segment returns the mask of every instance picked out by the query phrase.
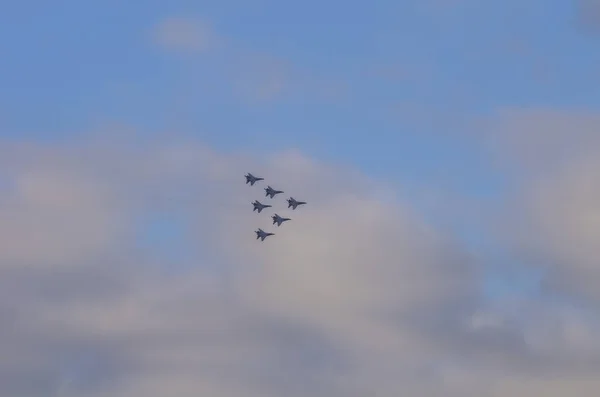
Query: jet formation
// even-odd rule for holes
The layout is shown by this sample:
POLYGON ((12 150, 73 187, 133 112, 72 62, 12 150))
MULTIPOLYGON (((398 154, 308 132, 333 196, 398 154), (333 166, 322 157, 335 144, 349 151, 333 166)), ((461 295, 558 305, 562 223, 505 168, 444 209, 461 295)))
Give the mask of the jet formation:
MULTIPOLYGON (((285 222, 292 220, 290 217, 283 217, 276 213, 274 213, 271 217, 273 221, 272 224, 280 227, 285 222)), ((255 200, 251 203, 253 206, 253 212, 261 213, 264 209, 274 207, 269 204, 264 204, 257 200, 255 200)), ((275 189, 269 185, 264 189, 266 197, 273 199, 279 194, 284 193, 284 191, 275 189)), ((308 204, 304 201, 299 201, 290 196, 287 200, 288 205, 288 209, 296 210, 298 206, 308 204)), ((267 237, 275 235, 276 233, 266 232, 260 228, 255 231, 257 240, 264 241, 267 237)), ((255 176, 250 173, 245 175, 246 180, 246 184, 250 184, 251 187, 256 183, 264 180, 264 178, 255 176)))

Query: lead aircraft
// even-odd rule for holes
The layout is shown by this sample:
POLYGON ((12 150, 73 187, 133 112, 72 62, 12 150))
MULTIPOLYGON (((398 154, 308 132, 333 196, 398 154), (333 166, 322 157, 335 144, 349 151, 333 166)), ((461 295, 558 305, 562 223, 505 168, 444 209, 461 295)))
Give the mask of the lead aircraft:
POLYGON ((266 186, 268 187, 264 189, 266 193, 265 196, 270 197, 272 200, 276 194, 284 193, 284 191, 278 190, 273 189, 271 186, 266 186))
POLYGON ((288 204, 288 208, 292 207, 293 211, 294 210, 298 207, 297 206, 306 204, 306 202, 300 201, 295 200, 293 197, 289 197, 291 198, 287 199, 288 204))
POLYGON ((258 177, 253 176, 251 173, 249 173, 245 175, 246 180, 246 184, 250 183, 251 187, 252 186, 258 181, 264 180, 264 178, 258 177))

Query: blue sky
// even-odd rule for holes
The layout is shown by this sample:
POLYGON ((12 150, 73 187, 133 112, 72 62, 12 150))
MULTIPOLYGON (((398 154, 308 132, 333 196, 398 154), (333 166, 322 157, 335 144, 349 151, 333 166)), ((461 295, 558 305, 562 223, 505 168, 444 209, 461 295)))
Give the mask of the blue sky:
MULTIPOLYGON (((0 82, 1 132, 7 138, 58 142, 107 125, 125 124, 149 134, 175 130, 226 150, 246 149, 261 152, 295 147, 318 158, 350 164, 368 173, 407 186, 435 185, 466 196, 502 197, 503 178, 494 171, 476 143, 461 138, 460 129, 469 128, 468 120, 506 106, 597 107, 598 95, 588 78, 597 74, 597 41, 580 33, 575 23, 576 9, 570 2, 514 1, 482 3, 466 0, 453 3, 405 1, 351 2, 344 1, 288 3, 266 1, 206 3, 144 1, 144 5, 112 1, 91 3, 64 1, 51 5, 38 1, 4 4, 0 26, 3 39, 0 82), (313 89, 299 93, 296 87, 276 98, 253 104, 234 94, 228 79, 245 71, 240 62, 260 55, 291 66, 291 83, 301 75, 315 80, 314 85, 327 84, 343 88, 339 97, 323 98, 313 89), (157 25, 169 15, 205 19, 226 43, 213 53, 172 54, 155 45, 152 34, 157 25), (540 81, 544 72, 549 79, 540 81)), ((263 78, 250 73, 246 78, 256 80, 263 78)))
MULTIPOLYGON (((477 354, 488 339, 515 350, 514 362, 543 371, 538 356, 517 343, 541 332, 526 316, 538 311, 563 319, 562 305, 576 302, 596 308, 594 261, 598 237, 592 187, 596 174, 584 154, 600 147, 593 133, 599 127, 600 36, 582 26, 579 6, 587 1, 511 0, 303 1, 248 0, 198 1, 23 1, 0 5, 0 147, 5 145, 0 182, 0 213, 16 231, 0 236, 28 236, 41 247, 17 253, 16 243, 7 243, 5 262, 33 265, 76 261, 79 265, 109 261, 108 270, 83 270, 128 286, 122 295, 151 312, 172 304, 154 297, 153 291, 178 295, 168 313, 184 313, 173 322, 185 327, 190 301, 214 307, 190 291, 222 269, 233 297, 261 314, 227 306, 233 323, 247 316, 279 324, 268 331, 285 340, 317 340, 323 330, 357 329, 384 339, 389 332, 340 315, 339 323, 305 309, 316 290, 301 290, 304 273, 291 272, 281 253, 272 247, 267 258, 245 246, 239 250, 219 244, 242 237, 224 227, 251 222, 239 210, 253 198, 234 200, 222 192, 239 193, 227 180, 235 167, 241 185, 243 172, 291 173, 289 186, 312 186, 314 194, 335 198, 351 208, 342 193, 354 189, 330 178, 327 167, 311 175, 291 154, 273 170, 271 155, 293 149, 316 162, 356 169, 378 183, 396 190, 409 208, 475 259, 477 278, 462 293, 428 273, 424 277, 440 295, 423 304, 420 293, 393 298, 411 300, 426 313, 404 313, 402 304, 382 305, 377 313, 395 313, 424 321, 410 331, 431 337, 429 349, 440 335, 431 318, 443 311, 450 342, 438 359, 416 352, 417 369, 450 365, 455 371, 490 363, 477 354), (572 139, 574 149, 562 170, 550 175, 538 169, 553 169, 544 157, 546 137, 570 137, 569 121, 582 120, 577 128, 591 132, 572 139), (132 284, 120 267, 128 251, 168 270, 164 287, 149 275, 132 284), (472 308, 496 328, 480 338, 459 332, 458 318, 472 308), (89 163, 82 163, 72 147, 105 132, 109 150, 91 148, 89 163), (205 156, 195 145, 210 147, 209 160, 190 159, 168 145, 184 142, 205 156), (247 256, 274 266, 271 273, 248 276, 250 261, 247 256), (44 211, 60 212, 62 193, 74 212, 59 221, 44 211), (129 137, 140 152, 118 146, 119 139, 129 137), (92 204, 85 208, 68 197, 87 198, 92 204), (283 321, 271 311, 299 314, 283 321), (284 287, 274 293, 268 280, 279 280, 284 287), (250 155, 255 170, 235 156, 250 155), (283 293, 297 288, 306 295, 289 297, 283 293), (124 164, 130 170, 121 175, 110 170, 124 164), (55 171, 58 188, 44 182, 55 171), (77 249, 64 241, 82 238, 77 249), (517 314, 511 313, 513 300, 519 301, 517 314), (224 163, 232 164, 219 174, 215 170, 224 163), (135 229, 133 241, 126 240, 129 229, 135 229), (42 151, 20 147, 24 142, 42 151)), ((360 228, 360 220, 369 223, 365 233, 393 230, 398 242, 369 240, 375 252, 364 257, 411 261, 442 272, 414 247, 438 247, 420 234, 395 229, 378 211, 391 212, 389 219, 404 221, 395 209, 372 199, 373 212, 341 212, 322 203, 314 222, 327 218, 317 232, 331 231, 337 221, 360 228), (394 251, 404 246, 409 254, 394 251)), ((339 259, 321 246, 296 253, 308 271, 319 273, 325 286, 332 274, 316 270, 339 259)), ((322 310, 365 304, 359 297, 336 289, 322 310)), ((367 365, 365 390, 388 392, 385 378, 367 365)), ((120 350, 105 352, 107 339, 83 352, 82 362, 94 362, 85 351, 99 351, 119 363, 120 350)), ((361 354, 374 348, 355 335, 337 335, 361 354)), ((344 240, 349 225, 327 244, 345 251, 362 245, 344 240)), ((358 264, 340 282, 366 278, 358 264)), ((135 316, 114 309, 105 316, 121 319, 135 316)), ((388 267, 373 266, 385 285, 388 267)), ((309 227, 297 235, 314 243, 309 227)), ((451 263, 456 254, 439 248, 451 263)), ((272 345, 260 345, 259 351, 271 354, 272 345)), ((126 331, 143 328, 145 317, 126 331)), ((26 277, 11 267, 9 277, 26 277)), ((313 374, 306 367, 296 380, 313 374)), ((597 335, 600 328, 588 327, 589 335, 597 335)), ((543 334, 542 341, 554 341, 554 335, 543 334)), ((345 361, 333 353, 327 359, 345 361)))
POLYGON ((418 5, 425 2, 380 1, 372 5, 362 2, 306 2, 294 4, 264 1, 197 4, 190 2, 145 2, 143 7, 136 3, 63 1, 51 6, 43 2, 14 2, 4 6, 0 30, 4 38, 1 76, 2 132, 12 137, 28 137, 45 141, 63 139, 106 124, 124 123, 149 133, 177 129, 225 148, 279 149, 293 146, 317 156, 346 162, 387 178, 447 180, 460 189, 487 188, 493 176, 480 171, 486 164, 469 143, 456 138, 453 130, 464 128, 464 121, 503 106, 597 106, 598 96, 588 80, 600 58, 594 49, 597 42, 577 32, 574 9, 570 2, 486 2, 486 6, 467 0, 451 5, 418 5), (251 105, 233 95, 221 62, 239 62, 243 52, 263 54, 287 63, 302 74, 346 89, 339 99, 318 99, 318 94, 293 92, 263 104, 251 105), (210 21, 216 33, 227 40, 226 48, 216 54, 172 55, 153 45, 152 31, 167 15, 198 17, 210 21), (540 67, 548 73, 550 82, 539 82, 540 67))

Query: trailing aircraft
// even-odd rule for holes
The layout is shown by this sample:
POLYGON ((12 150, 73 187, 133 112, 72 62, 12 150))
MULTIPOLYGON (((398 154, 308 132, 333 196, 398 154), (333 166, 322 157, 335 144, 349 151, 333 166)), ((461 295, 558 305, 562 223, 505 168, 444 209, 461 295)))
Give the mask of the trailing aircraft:
POLYGON ((275 197, 274 196, 278 194, 282 193, 284 192, 280 190, 276 190, 269 186, 266 186, 268 187, 264 189, 266 193, 265 197, 266 196, 269 196, 271 199, 275 197))
POLYGON ((273 207, 270 205, 268 205, 260 203, 258 200, 256 200, 251 204, 254 206, 253 211, 258 211, 259 214, 264 208, 273 207))
POLYGON ((278 215, 279 214, 274 214, 272 217, 273 221, 273 225, 277 224, 278 228, 280 226, 283 222, 291 220, 291 218, 284 218, 278 215))
POLYGON ((297 206, 306 204, 306 202, 300 201, 295 200, 293 197, 291 197, 287 200, 289 209, 291 206, 294 211, 297 207, 297 206))
POLYGON ((246 180, 246 184, 250 183, 251 187, 252 186, 258 181, 264 180, 264 178, 258 177, 253 176, 251 173, 249 173, 245 175, 246 180))
POLYGON ((268 233, 259 228, 259 229, 255 231, 256 235, 257 235, 256 239, 258 240, 260 237, 261 241, 263 241, 268 237, 274 235, 274 233, 268 233))

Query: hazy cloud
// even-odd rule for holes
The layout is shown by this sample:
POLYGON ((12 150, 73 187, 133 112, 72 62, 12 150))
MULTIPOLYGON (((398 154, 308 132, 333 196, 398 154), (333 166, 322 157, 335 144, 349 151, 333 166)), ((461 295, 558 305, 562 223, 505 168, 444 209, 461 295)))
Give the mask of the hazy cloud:
MULTIPOLYGON (((219 47, 218 63, 213 65, 217 74, 211 78, 225 79, 223 85, 229 86, 233 95, 247 104, 262 104, 284 99, 310 97, 314 99, 326 101, 337 101, 345 97, 348 92, 347 82, 337 76, 321 76, 310 70, 305 70, 284 57, 253 48, 247 48, 242 41, 229 40, 225 43, 226 39, 215 31, 211 23, 201 18, 177 17, 168 17, 154 27, 153 38, 155 44, 167 50, 190 54, 203 53, 219 47)), ((190 82, 195 80, 190 76, 190 82)))
POLYGON ((597 33, 600 26, 600 0, 576 0, 577 4, 577 15, 579 23, 586 29, 589 29, 597 33))
POLYGON ((166 49, 186 53, 202 53, 214 48, 221 44, 222 40, 216 33, 210 23, 204 19, 184 17, 169 17, 162 21, 155 27, 154 33, 154 40, 156 44, 166 49))
POLYGON ((233 90, 237 96, 244 99, 250 103, 260 103, 277 99, 289 92, 293 71, 291 65, 283 60, 272 56, 253 54, 245 54, 241 63, 235 66, 235 70, 232 74, 232 82, 233 90))
POLYGON ((505 170, 511 170, 515 172, 514 176, 522 176, 529 177, 533 174, 539 175, 547 173, 553 173, 559 168, 593 152, 600 144, 600 136, 597 132, 597 126, 600 122, 600 114, 592 109, 557 109, 541 107, 526 108, 510 107, 497 108, 490 116, 476 119, 469 128, 460 133, 479 142, 484 150, 492 155, 493 163, 505 170))
POLYGON ((528 261, 533 261, 547 271, 544 285, 551 290, 559 290, 575 296, 585 296, 600 301, 597 291, 600 286, 600 268, 597 264, 600 242, 600 225, 598 221, 600 190, 600 164, 597 159, 600 154, 600 114, 592 111, 576 111, 545 109, 509 109, 497 113, 484 131, 485 140, 495 157, 496 164, 502 168, 509 167, 515 177, 513 180, 516 194, 510 204, 513 217, 506 218, 503 226, 504 232, 528 261))

